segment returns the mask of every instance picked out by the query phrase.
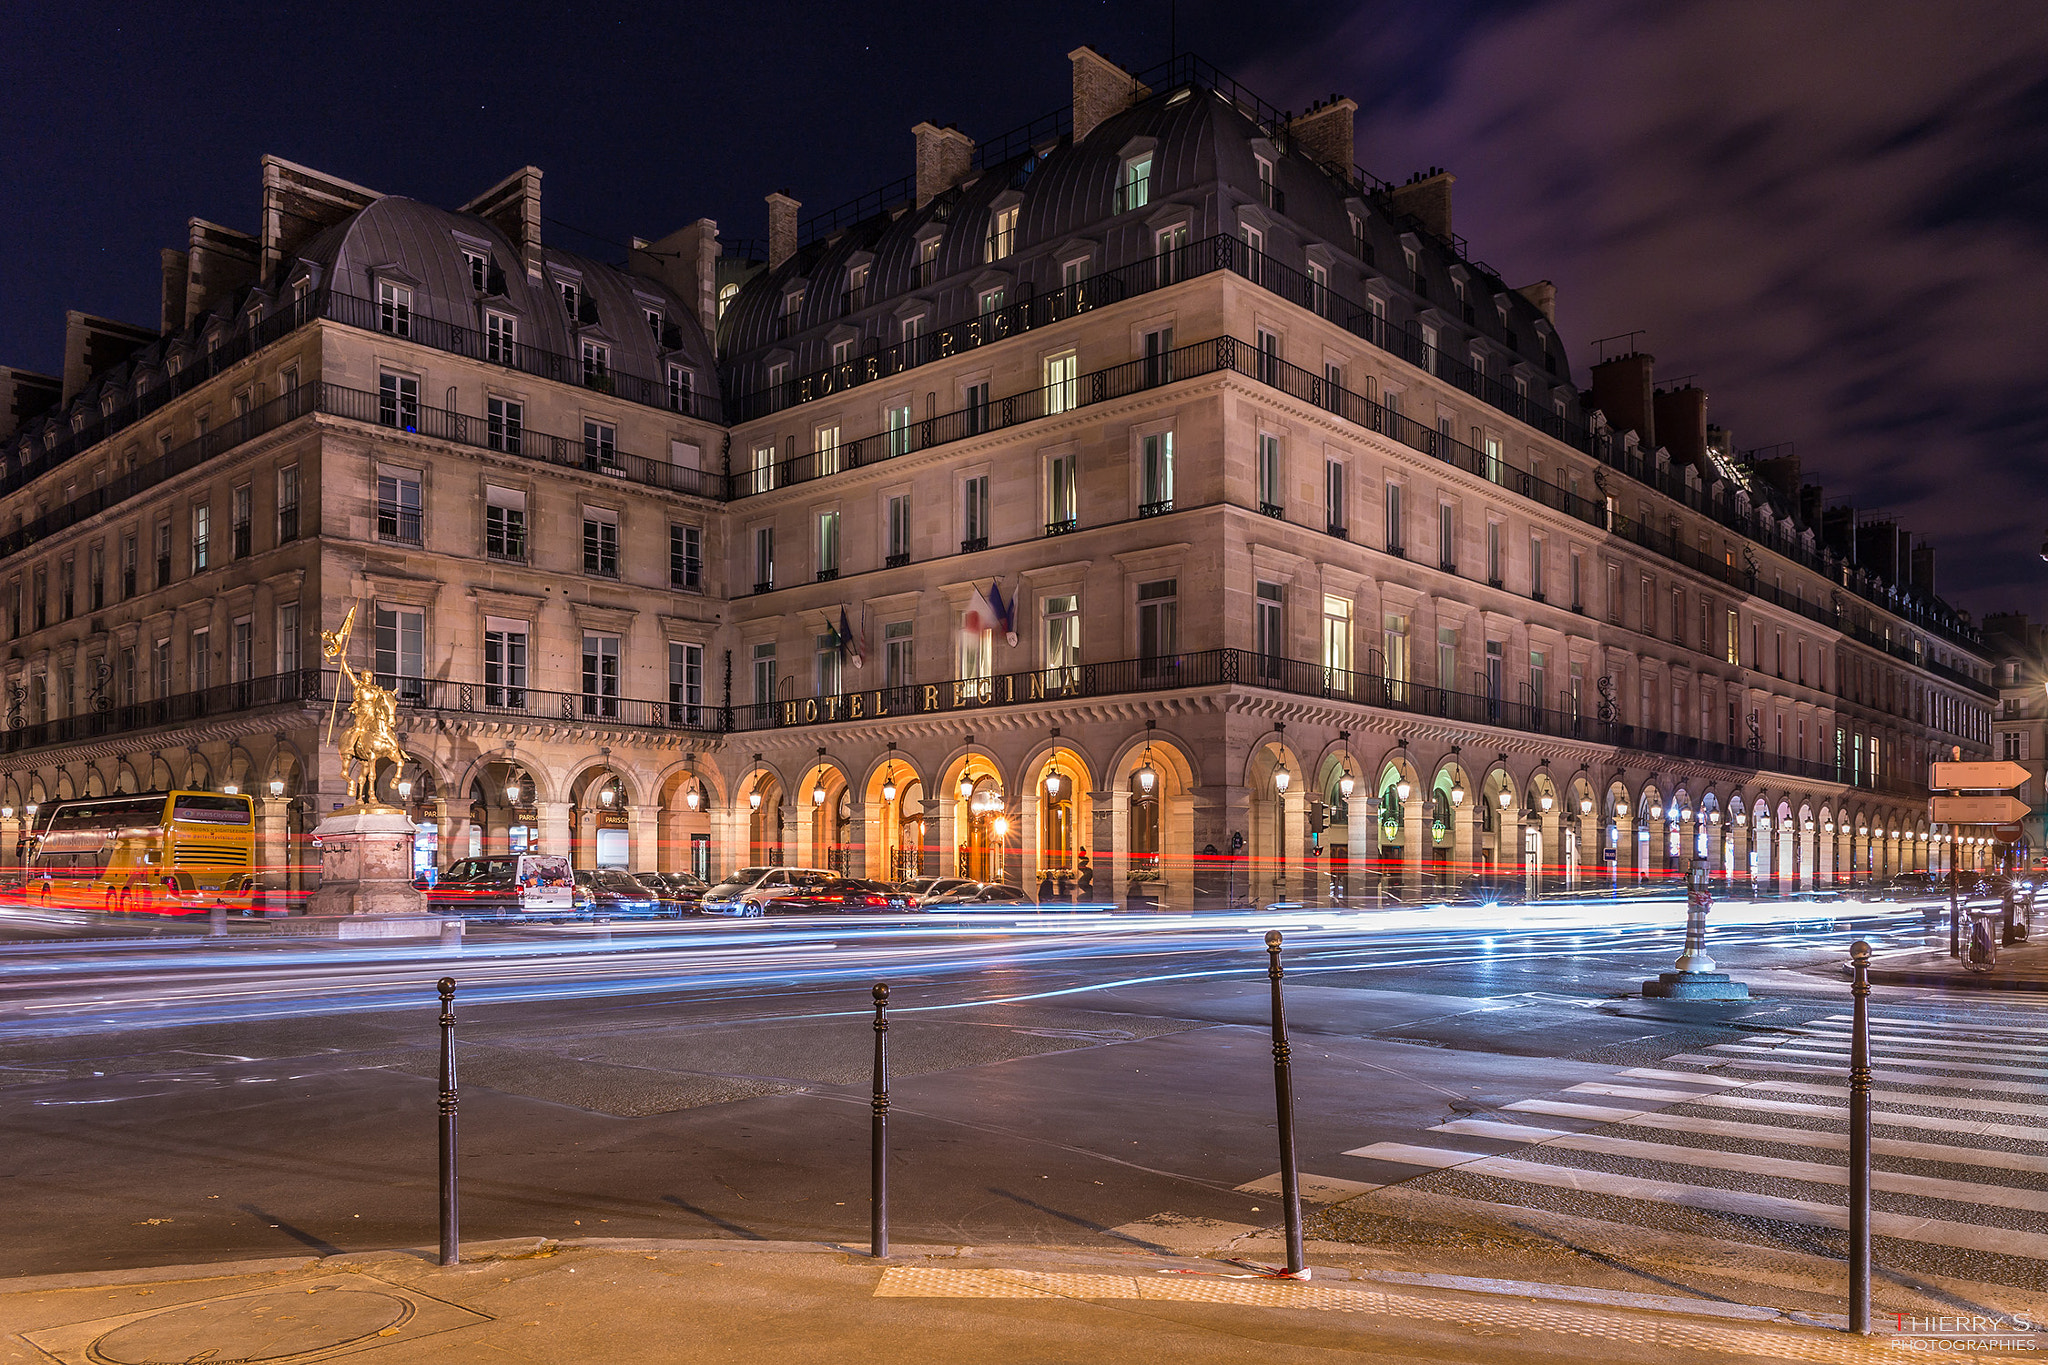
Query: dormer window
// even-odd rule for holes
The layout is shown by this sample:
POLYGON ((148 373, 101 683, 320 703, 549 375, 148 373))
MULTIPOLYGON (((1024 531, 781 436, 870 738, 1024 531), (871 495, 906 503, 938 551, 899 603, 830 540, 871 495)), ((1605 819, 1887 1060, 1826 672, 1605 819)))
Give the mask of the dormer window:
POLYGON ((652 336, 658 346, 660 344, 663 318, 661 310, 652 308, 644 308, 643 313, 652 336))
POLYGON ((783 317, 793 321, 801 309, 806 292, 802 287, 789 291, 784 297, 783 317))
POLYGON ((609 348, 603 344, 585 339, 581 345, 581 365, 584 385, 591 388, 606 389, 609 382, 609 348))
POLYGON ((1256 156, 1260 196, 1262 201, 1267 207, 1276 211, 1283 211, 1284 200, 1274 181, 1274 162, 1263 156, 1256 156))
POLYGON ((489 258, 484 252, 464 248, 463 254, 467 267, 473 291, 480 294, 488 292, 489 274, 489 258))
POLYGON ((728 283, 719 288, 717 295, 717 317, 722 320, 727 310, 740 291, 740 286, 736 283, 728 283))
POLYGON ((938 258, 943 238, 936 232, 920 241, 916 285, 922 287, 930 284, 936 279, 938 268, 938 258))
POLYGON ((412 314, 412 291, 407 287, 388 281, 379 281, 377 289, 379 331, 402 337, 409 337, 412 314))
POLYGON ((1150 202, 1150 182, 1153 163, 1153 153, 1147 152, 1130 158, 1124 162, 1120 181, 1118 185, 1114 211, 1120 213, 1144 207, 1150 202))
POLYGON ((985 243, 985 261, 990 262, 1007 258, 1013 254, 1016 248, 1017 231, 1021 213, 1021 205, 1013 205, 995 211, 991 216, 989 233, 985 243))
POLYGON ((867 302, 867 288, 870 266, 865 263, 849 267, 846 278, 846 287, 843 311, 850 312, 865 306, 867 302))
POLYGON ((564 307, 572 322, 579 316, 581 303, 581 294, 580 285, 574 281, 564 280, 559 282, 560 292, 564 307))

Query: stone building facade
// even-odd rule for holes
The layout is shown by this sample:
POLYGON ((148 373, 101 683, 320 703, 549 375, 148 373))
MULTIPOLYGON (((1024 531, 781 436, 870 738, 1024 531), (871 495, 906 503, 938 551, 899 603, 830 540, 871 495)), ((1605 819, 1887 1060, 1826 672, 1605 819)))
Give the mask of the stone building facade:
POLYGON ((1692 387, 1657 390, 1649 356, 1615 356, 1577 387, 1548 284, 1510 288, 1453 234, 1448 174, 1386 185, 1353 166, 1349 100, 1288 117, 1191 58, 1134 76, 1081 48, 1069 108, 987 143, 923 123, 909 180, 808 221, 790 196, 770 195, 766 259, 724 254, 708 221, 634 248, 622 269, 542 244, 538 172, 527 168, 453 212, 266 161, 264 230, 239 247, 197 219, 184 273, 166 257, 166 328, 17 432, 0 475, 0 580, 13 613, 1 798, 13 809, 79 792, 232 783, 258 794, 279 866, 340 790, 317 634, 357 607, 353 659, 400 686, 412 763, 382 781, 416 813, 437 860, 531 843, 595 862, 714 871, 779 859, 883 876, 960 873, 1049 886, 1087 871, 1096 898, 1134 890, 1170 903, 1425 894, 1432 879, 1474 871, 1567 883, 1655 875, 1702 855, 1722 874, 1790 887, 1926 865, 1924 763, 1938 748, 1987 753, 1996 693, 1978 634, 1909 575, 1863 564, 1794 475, 1739 456, 1692 387))

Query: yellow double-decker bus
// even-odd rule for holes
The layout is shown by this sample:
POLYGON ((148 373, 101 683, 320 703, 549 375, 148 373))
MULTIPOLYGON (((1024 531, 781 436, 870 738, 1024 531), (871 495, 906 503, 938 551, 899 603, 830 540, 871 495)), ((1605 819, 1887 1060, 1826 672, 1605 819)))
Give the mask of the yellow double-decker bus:
POLYGON ((57 802, 29 837, 25 894, 28 904, 119 913, 177 915, 209 913, 216 905, 246 913, 255 881, 255 831, 253 801, 249 796, 197 791, 170 791, 57 802))

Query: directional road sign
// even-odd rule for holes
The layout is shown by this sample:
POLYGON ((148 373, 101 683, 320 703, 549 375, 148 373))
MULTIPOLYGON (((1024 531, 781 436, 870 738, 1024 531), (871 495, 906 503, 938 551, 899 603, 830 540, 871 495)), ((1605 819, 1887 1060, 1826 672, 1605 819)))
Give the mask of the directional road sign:
POLYGON ((1936 796, 1930 800, 1930 819, 1937 824, 1954 825, 1999 825, 2015 823, 2025 818, 2032 810, 2028 804, 2014 797, 2001 795, 1955 796, 1936 796))
POLYGON ((1985 761, 1981 762, 1937 762, 1933 764, 1933 779, 1930 785, 1938 791, 2009 791, 2028 781, 2030 774, 2019 764, 2008 761, 1985 761))

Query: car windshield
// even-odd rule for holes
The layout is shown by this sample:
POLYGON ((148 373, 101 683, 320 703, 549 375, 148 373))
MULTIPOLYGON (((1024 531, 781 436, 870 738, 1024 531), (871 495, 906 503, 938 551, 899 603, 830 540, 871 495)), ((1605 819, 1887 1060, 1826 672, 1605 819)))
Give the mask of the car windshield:
POLYGON ((510 881, 513 876, 513 861, 508 858, 498 859, 465 859, 454 864, 442 880, 446 882, 471 882, 510 881))

